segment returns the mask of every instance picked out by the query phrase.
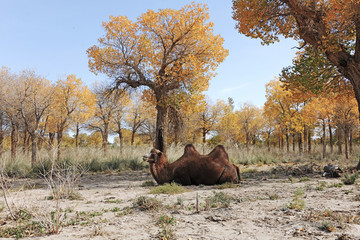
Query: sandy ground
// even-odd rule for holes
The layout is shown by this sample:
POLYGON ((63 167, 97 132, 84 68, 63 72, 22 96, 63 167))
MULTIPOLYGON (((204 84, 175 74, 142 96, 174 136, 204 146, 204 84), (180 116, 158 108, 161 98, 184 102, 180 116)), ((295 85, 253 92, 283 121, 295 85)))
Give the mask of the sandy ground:
MULTIPOLYGON (((289 176, 283 175, 269 171, 265 172, 258 169, 250 173, 245 173, 243 182, 235 188, 218 189, 213 186, 187 186, 188 192, 172 195, 154 195, 148 193, 153 187, 142 187, 143 182, 153 180, 148 171, 137 171, 107 174, 87 174, 82 177, 77 185, 76 190, 82 196, 83 200, 60 200, 60 208, 66 209, 67 215, 65 222, 77 215, 86 215, 77 224, 65 226, 59 234, 33 237, 26 237, 26 239, 158 239, 163 228, 158 223, 160 215, 165 215, 175 219, 175 224, 169 226, 176 239, 334 239, 360 239, 360 189, 357 184, 353 185, 335 186, 342 180, 321 177, 321 174, 311 174, 306 177, 296 176, 289 180, 289 176), (164 207, 155 211, 142 211, 133 204, 140 196, 153 197, 161 201, 164 207), (215 192, 222 192, 231 197, 230 207, 225 207, 205 209, 207 197, 214 196, 215 192), (301 198, 305 203, 305 208, 301 210, 292 209, 288 207, 294 199, 294 192, 301 187, 305 193, 301 198), (196 195, 198 195, 200 211, 196 213, 196 195)), ((46 200, 50 193, 45 184, 40 180, 21 179, 16 182, 16 191, 12 190, 9 194, 10 201, 39 217, 44 216, 54 208, 55 200, 46 200), (33 187, 20 188, 23 184, 33 187)), ((9 214, 4 206, 0 214, 0 227, 7 227, 15 224, 5 217, 9 214)), ((0 194, 0 207, 5 205, 3 199, 0 194)))

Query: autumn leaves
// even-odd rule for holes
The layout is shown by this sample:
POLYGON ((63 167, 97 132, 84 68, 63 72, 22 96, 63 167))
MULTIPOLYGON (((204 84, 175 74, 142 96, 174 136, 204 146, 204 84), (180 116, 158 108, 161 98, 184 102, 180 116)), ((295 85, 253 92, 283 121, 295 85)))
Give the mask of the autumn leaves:
POLYGON ((134 22, 123 16, 115 17, 111 16, 109 21, 103 23, 106 33, 104 37, 99 38, 99 44, 88 49, 89 65, 91 72, 105 74, 111 78, 117 87, 130 88, 146 87, 148 99, 153 99, 157 110, 156 134, 155 147, 165 152, 167 147, 168 115, 170 108, 177 109, 183 104, 175 99, 190 99, 207 89, 209 80, 214 74, 214 70, 224 59, 228 55, 228 51, 223 47, 223 39, 219 36, 213 34, 213 24, 208 21, 209 17, 207 6, 193 3, 178 10, 168 9, 162 9, 157 12, 150 10, 143 14, 134 22))

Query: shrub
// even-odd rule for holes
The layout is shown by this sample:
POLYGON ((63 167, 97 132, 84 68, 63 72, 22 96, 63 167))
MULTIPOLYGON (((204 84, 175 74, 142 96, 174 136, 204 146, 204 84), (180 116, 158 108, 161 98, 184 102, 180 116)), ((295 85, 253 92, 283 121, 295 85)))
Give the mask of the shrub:
POLYGON ((141 186, 144 187, 146 187, 155 186, 155 182, 151 180, 149 181, 147 181, 143 182, 141 186))
POLYGON ((230 207, 230 204, 233 199, 233 198, 225 193, 221 192, 213 192, 213 196, 208 197, 206 200, 205 205, 205 210, 209 210, 209 208, 222 208, 220 207, 226 208, 230 207))
POLYGON ((150 191, 150 194, 177 194, 182 193, 188 191, 187 189, 182 186, 178 184, 173 182, 174 183, 169 184, 167 183, 163 185, 159 186, 158 186, 154 188, 150 191))
POLYGON ((288 208, 298 210, 303 210, 305 207, 305 202, 303 198, 304 192, 305 191, 301 188, 298 188, 294 193, 292 201, 287 206, 288 208))
POLYGON ((354 184, 356 180, 358 177, 358 173, 354 173, 356 174, 344 174, 344 178, 342 180, 345 185, 350 185, 354 184))
POLYGON ((144 196, 139 196, 141 197, 137 198, 133 204, 133 206, 141 210, 142 211, 153 211, 158 209, 162 206, 161 202, 157 199, 155 198, 151 198, 144 196))
POLYGON ((171 216, 170 217, 166 215, 161 215, 158 220, 158 226, 160 227, 160 231, 158 237, 162 240, 166 240, 175 239, 174 232, 173 234, 173 230, 170 226, 175 225, 175 218, 171 216))

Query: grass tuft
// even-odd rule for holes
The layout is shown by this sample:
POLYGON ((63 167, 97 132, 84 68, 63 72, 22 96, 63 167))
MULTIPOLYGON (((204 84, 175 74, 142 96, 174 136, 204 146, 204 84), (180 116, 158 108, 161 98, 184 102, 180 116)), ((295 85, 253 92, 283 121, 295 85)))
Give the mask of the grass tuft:
POLYGON ((298 188, 294 193, 292 201, 286 206, 290 209, 301 210, 305 209, 304 192, 305 191, 301 188, 298 188))
POLYGON ((358 173, 354 173, 356 174, 344 174, 344 176, 342 180, 345 185, 351 185, 355 183, 355 182, 358 178, 358 173))
POLYGON ((183 193, 189 191, 189 190, 182 186, 178 184, 173 182, 174 183, 168 184, 170 183, 163 184, 165 185, 158 186, 152 189, 149 193, 152 194, 171 194, 169 195, 183 193))
POLYGON ((144 196, 139 196, 141 197, 137 198, 133 204, 134 208, 137 208, 142 211, 154 211, 158 209, 163 206, 162 205, 161 202, 157 199, 156 198, 152 198, 144 196))

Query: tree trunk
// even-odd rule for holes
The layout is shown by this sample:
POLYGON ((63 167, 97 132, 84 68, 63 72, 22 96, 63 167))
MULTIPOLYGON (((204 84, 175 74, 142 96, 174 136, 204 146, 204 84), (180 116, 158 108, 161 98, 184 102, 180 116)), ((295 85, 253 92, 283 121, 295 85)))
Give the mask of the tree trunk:
POLYGON ((332 154, 333 152, 333 141, 332 128, 330 123, 328 127, 329 129, 329 136, 330 150, 332 154))
POLYGON ((322 150, 323 154, 322 153, 323 160, 326 156, 326 125, 327 124, 323 123, 323 133, 322 140, 323 148, 322 150))
POLYGON ((49 133, 48 148, 49 151, 52 149, 54 141, 55 135, 55 133, 49 133))
POLYGON ((303 143, 304 147, 303 148, 305 153, 307 150, 307 143, 308 143, 307 139, 308 135, 307 132, 308 134, 308 129, 306 125, 304 125, 304 129, 303 133, 304 139, 303 143))
POLYGON ((296 144, 295 137, 295 133, 292 133, 292 144, 293 152, 295 152, 295 144, 296 146, 295 142, 296 144))
POLYGON ((61 144, 63 135, 62 131, 58 131, 57 136, 57 159, 60 159, 61 155, 61 144))
POLYGON ((16 124, 15 123, 11 123, 11 159, 14 160, 16 159, 17 144, 18 140, 18 129, 16 124))
POLYGON ((131 136, 131 145, 133 148, 135 138, 135 134, 136 132, 137 131, 133 130, 131 136))
POLYGON ((290 134, 286 133, 286 147, 288 154, 290 150, 289 139, 289 135, 290 134))
POLYGON ((354 128, 350 127, 349 132, 349 146, 350 156, 353 152, 353 129, 354 128))
POLYGON ((79 123, 76 123, 75 136, 75 140, 76 152, 78 152, 79 146, 79 136, 80 128, 79 123))
POLYGON ((301 155, 303 151, 303 147, 302 134, 300 131, 298 134, 298 141, 299 155, 301 155))
POLYGON ((104 130, 102 136, 103 140, 102 138, 103 141, 102 142, 103 153, 105 157, 107 153, 108 143, 108 128, 109 128, 108 124, 104 124, 104 130))
POLYGON ((338 127, 336 131, 337 135, 337 139, 338 139, 337 143, 338 147, 338 154, 342 154, 343 153, 342 148, 342 133, 340 127, 338 127))
POLYGON ((344 127, 344 131, 345 147, 345 155, 346 159, 349 159, 349 130, 348 126, 346 126, 344 127))
POLYGON ((120 154, 123 154, 123 139, 122 130, 120 129, 118 129, 119 141, 120 147, 119 145, 120 149, 120 154))
POLYGON ((281 137, 281 150, 284 151, 284 139, 282 134, 281 137))
POLYGON ((23 133, 23 154, 26 155, 27 155, 28 145, 28 141, 27 143, 28 137, 28 133, 26 128, 23 133))
MULTIPOLYGON (((352 85, 354 92, 358 105, 358 111, 360 114, 360 64, 359 66, 360 58, 360 43, 358 40, 356 43, 357 45, 355 51, 355 56, 357 57, 352 56, 345 50, 340 51, 336 52, 326 52, 326 55, 330 62, 334 64, 342 75, 349 80, 352 85)), ((358 23, 357 30, 357 34, 360 34, 360 23, 358 23)))
POLYGON ((162 104, 157 104, 156 108, 157 110, 156 130, 155 148, 159 150, 164 153, 166 153, 167 149, 167 145, 168 127, 168 108, 165 106, 160 105, 162 104))
POLYGON ((312 147, 311 142, 312 144, 311 137, 311 131, 309 128, 308 133, 308 138, 307 136, 308 142, 308 153, 312 153, 311 152, 312 148, 311 150, 312 147))
POLYGON ((37 137, 36 132, 32 132, 30 135, 32 144, 31 147, 31 167, 33 168, 35 166, 37 159, 37 137))
POLYGON ((267 148, 270 153, 270 132, 268 132, 267 139, 267 148))

